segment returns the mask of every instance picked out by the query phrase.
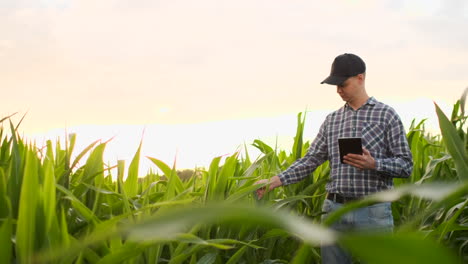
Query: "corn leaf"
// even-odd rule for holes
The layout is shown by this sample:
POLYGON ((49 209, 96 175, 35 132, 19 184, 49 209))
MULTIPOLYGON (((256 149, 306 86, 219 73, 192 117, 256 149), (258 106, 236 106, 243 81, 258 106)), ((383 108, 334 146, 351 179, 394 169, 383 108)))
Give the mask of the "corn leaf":
POLYGON ((362 234, 350 234, 342 237, 340 241, 344 246, 357 256, 367 263, 375 263, 386 264, 403 263, 446 264, 459 263, 453 252, 439 244, 429 238, 425 238, 423 235, 415 233, 398 233, 396 234, 374 234, 370 235, 362 234), (392 251, 392 255, 387 253, 392 251))
POLYGON ((8 217, 0 226, 0 254, 2 262, 7 263, 11 263, 12 253, 12 239, 11 241, 12 233, 12 221, 10 217, 8 217))
POLYGON ((8 197, 7 188, 7 179, 4 170, 0 166, 0 218, 6 218, 11 215, 10 209, 11 210, 10 202, 8 197))
POLYGON ((297 114, 297 125, 296 134, 294 138, 294 142, 293 146, 292 155, 293 156, 295 160, 299 159, 302 157, 303 139, 304 123, 305 124, 306 113, 304 111, 304 116, 301 120, 302 113, 297 114))
MULTIPOLYGON (((50 152, 47 156, 48 157, 44 162, 43 169, 44 167, 44 171, 43 196, 43 203, 46 225, 46 230, 49 231, 52 225, 52 222, 57 219, 56 212, 56 191, 55 182, 56 182, 55 178, 53 162, 54 161, 49 158, 53 155, 50 152)), ((51 149, 51 147, 47 149, 51 149)))
POLYGON ((334 232, 307 221, 283 211, 274 211, 270 209, 258 207, 258 208, 236 205, 216 204, 198 208, 193 207, 191 208, 175 209, 168 212, 129 227, 126 232, 129 239, 136 241, 147 241, 165 239, 173 239, 179 233, 185 233, 188 226, 192 226, 197 223, 215 223, 229 222, 230 224, 245 225, 249 224, 258 225, 265 227, 280 227, 286 230, 302 239, 306 242, 315 245, 322 243, 327 244, 336 240, 336 236, 334 232))
POLYGON ((310 246, 306 244, 302 244, 296 252, 294 257, 290 263, 293 264, 311 263, 310 259, 311 255, 311 250, 310 246))
POLYGON ((330 225, 346 213, 359 208, 380 202, 392 202, 402 198, 402 197, 410 195, 436 201, 439 201, 430 208, 428 208, 421 213, 423 214, 427 214, 443 205, 445 205, 447 200, 452 200, 453 196, 457 196, 468 193, 468 184, 461 185, 453 183, 430 183, 432 184, 416 185, 406 185, 393 189, 377 193, 357 201, 349 203, 337 210, 327 216, 323 223, 327 226, 330 225))
POLYGON ((215 189, 214 199, 224 200, 228 194, 228 190, 229 178, 233 176, 235 172, 235 167, 237 164, 237 157, 238 153, 235 153, 235 154, 227 158, 224 165, 223 165, 216 182, 215 189))
POLYGON ((222 157, 215 157, 210 164, 210 165, 208 173, 207 185, 205 189, 205 193, 204 198, 205 196, 205 201, 210 201, 214 199, 215 197, 215 190, 218 174, 219 165, 221 158, 222 157))
POLYGON ((138 177, 139 169, 140 155, 142 143, 141 141, 140 144, 131 162, 129 167, 128 176, 124 183, 124 186, 126 193, 129 197, 133 197, 137 195, 138 191, 138 177))
POLYGON ((146 248, 150 246, 150 245, 138 243, 130 242, 126 242, 124 245, 117 250, 108 254, 103 258, 98 261, 97 264, 109 264, 120 263, 123 261, 125 261, 135 257, 141 254, 146 248))
POLYGON ((36 226, 36 215, 37 205, 39 201, 39 190, 40 188, 38 180, 38 164, 39 162, 35 152, 31 150, 27 150, 24 177, 21 191, 19 207, 18 219, 16 231, 16 251, 21 263, 27 263, 31 262, 31 258, 35 250, 36 232, 35 228, 36 226))
POLYGON ((226 263, 227 264, 234 264, 239 263, 240 260, 248 248, 246 245, 244 246, 243 246, 232 255, 226 263))
POLYGON ((453 158, 459 179, 464 181, 468 180, 468 156, 466 152, 464 142, 457 133, 456 129, 447 117, 442 111, 437 104, 435 104, 436 110, 443 139, 445 143, 450 154, 453 158))

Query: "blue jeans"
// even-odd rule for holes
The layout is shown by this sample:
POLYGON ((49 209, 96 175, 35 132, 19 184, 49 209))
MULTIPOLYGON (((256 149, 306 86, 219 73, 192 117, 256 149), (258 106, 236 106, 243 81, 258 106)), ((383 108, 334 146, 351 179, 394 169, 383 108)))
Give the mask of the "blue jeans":
MULTIPOLYGON (((391 232, 393 231, 393 219, 390 202, 379 203, 352 211, 344 215, 338 220, 332 224, 331 228, 339 232, 354 231, 368 231, 391 232)), ((321 246, 322 263, 331 264, 337 264, 352 263, 352 256, 346 251, 338 245, 321 246)), ((332 212, 343 206, 343 204, 337 203, 327 199, 325 199, 322 209, 325 213, 322 217, 322 220, 327 217, 328 213, 332 212)))

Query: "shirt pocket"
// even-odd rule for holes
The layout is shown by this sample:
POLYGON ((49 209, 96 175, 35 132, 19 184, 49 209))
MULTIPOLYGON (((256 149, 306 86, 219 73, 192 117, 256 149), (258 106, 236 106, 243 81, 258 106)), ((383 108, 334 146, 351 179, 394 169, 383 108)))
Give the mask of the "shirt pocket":
POLYGON ((379 151, 379 152, 385 149, 386 136, 385 133, 385 125, 384 123, 374 122, 365 122, 363 125, 362 134, 363 146, 369 150, 379 151))

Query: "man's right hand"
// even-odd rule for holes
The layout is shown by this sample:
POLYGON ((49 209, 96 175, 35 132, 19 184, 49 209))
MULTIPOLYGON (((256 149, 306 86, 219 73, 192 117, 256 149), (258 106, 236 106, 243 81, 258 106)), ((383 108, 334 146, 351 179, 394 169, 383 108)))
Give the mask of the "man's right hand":
POLYGON ((258 199, 261 199, 264 195, 267 190, 266 189, 268 186, 268 191, 270 191, 277 187, 281 186, 283 184, 278 176, 275 176, 269 179, 263 179, 256 182, 255 184, 268 184, 264 187, 260 188, 256 190, 256 192, 258 199))

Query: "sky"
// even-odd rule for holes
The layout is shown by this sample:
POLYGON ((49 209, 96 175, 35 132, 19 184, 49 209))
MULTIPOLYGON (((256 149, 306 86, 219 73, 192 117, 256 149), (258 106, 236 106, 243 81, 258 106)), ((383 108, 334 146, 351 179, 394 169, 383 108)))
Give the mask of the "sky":
POLYGON ((328 113, 344 105, 333 86, 319 84, 329 73, 334 56, 347 52, 358 54, 367 64, 366 90, 369 94, 397 109, 407 127, 412 118, 434 118, 433 100, 449 111, 468 84, 468 2, 461 0, 384 0, 380 1, 336 0, 325 1, 307 0, 238 0, 234 1, 212 0, 131 1, 127 0, 0 0, 0 88, 3 98, 0 108, 0 118, 17 112, 16 121, 26 114, 20 130, 27 137, 39 139, 53 139, 68 132, 76 132, 82 147, 96 140, 114 138, 109 144, 106 152, 110 161, 131 158, 142 138, 144 153, 171 162, 176 158, 181 167, 206 166, 207 161, 217 156, 232 153, 238 146, 258 138, 287 147, 295 133, 296 113, 308 110, 306 137, 312 139, 317 127, 328 113))

